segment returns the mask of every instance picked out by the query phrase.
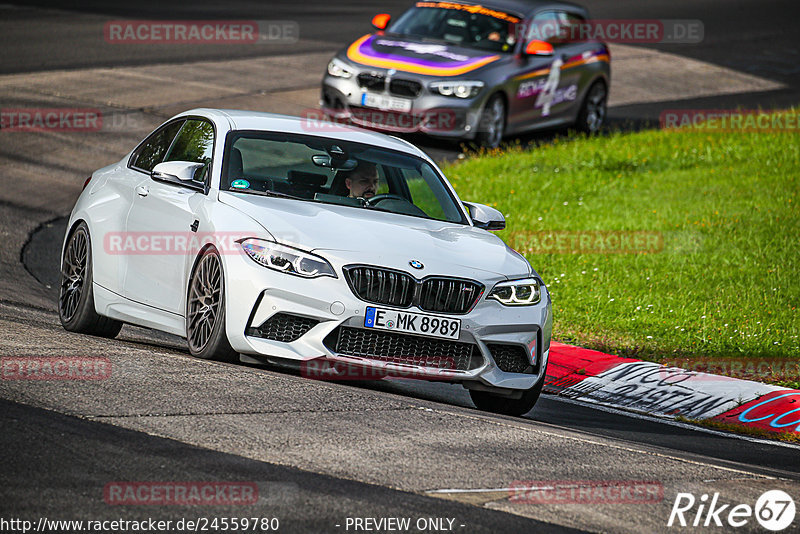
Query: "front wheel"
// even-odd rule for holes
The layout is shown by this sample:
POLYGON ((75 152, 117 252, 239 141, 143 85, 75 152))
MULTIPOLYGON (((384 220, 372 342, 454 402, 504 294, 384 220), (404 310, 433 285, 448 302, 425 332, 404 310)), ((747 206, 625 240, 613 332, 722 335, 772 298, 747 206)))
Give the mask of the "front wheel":
POLYGON ((192 355, 199 358, 231 362, 235 362, 238 356, 229 343, 225 330, 224 276, 221 259, 217 251, 212 248, 204 251, 194 270, 190 281, 187 302, 186 322, 188 347, 192 355))
POLYGON ((540 380, 533 386, 529 389, 524 391, 520 399, 512 399, 488 392, 475 390, 469 390, 472 401, 479 410, 505 415, 516 416, 521 416, 532 410, 539 398, 543 388, 544 382, 544 373, 540 380))
POLYGON ((63 252, 58 308, 60 322, 66 330, 73 332, 111 338, 115 337, 123 327, 121 322, 99 315, 95 309, 93 293, 93 272, 90 236, 86 222, 80 222, 70 235, 63 252))
POLYGON ((498 148, 505 133, 506 115, 505 103, 501 95, 497 94, 490 98, 482 112, 475 140, 478 145, 485 148, 498 148))
POLYGON ((583 102, 574 127, 578 130, 591 135, 597 133, 603 125, 605 121, 607 110, 607 98, 608 94, 605 83, 601 80, 597 80, 591 86, 583 102))

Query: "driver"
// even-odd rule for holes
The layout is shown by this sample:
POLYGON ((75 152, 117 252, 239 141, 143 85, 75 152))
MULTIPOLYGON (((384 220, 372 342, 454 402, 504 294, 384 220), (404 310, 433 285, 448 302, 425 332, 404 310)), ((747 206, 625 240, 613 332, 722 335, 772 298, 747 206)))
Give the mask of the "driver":
POLYGON ((345 172, 345 185, 349 192, 349 197, 354 198, 362 197, 369 198, 376 195, 378 186, 378 177, 377 166, 372 163, 361 160, 355 170, 345 172))

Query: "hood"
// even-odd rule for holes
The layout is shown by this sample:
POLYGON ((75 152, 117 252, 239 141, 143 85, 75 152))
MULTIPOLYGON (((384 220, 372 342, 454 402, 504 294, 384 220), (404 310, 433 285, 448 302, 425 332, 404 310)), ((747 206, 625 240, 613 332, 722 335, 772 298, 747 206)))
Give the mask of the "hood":
POLYGON ((497 236, 475 227, 359 208, 227 192, 220 192, 219 201, 239 210, 260 223, 281 243, 309 251, 315 251, 336 264, 361 263, 388 267, 411 272, 419 278, 433 274, 482 279, 514 278, 527 276, 531 269, 528 262, 510 249, 497 236), (425 268, 420 270, 410 269, 409 262, 413 260, 421 261, 425 268))
POLYGON ((442 44, 416 40, 407 36, 376 34, 364 35, 346 49, 345 54, 349 60, 362 65, 437 77, 456 76, 468 73, 498 61, 503 57, 501 54, 453 45, 442 44))

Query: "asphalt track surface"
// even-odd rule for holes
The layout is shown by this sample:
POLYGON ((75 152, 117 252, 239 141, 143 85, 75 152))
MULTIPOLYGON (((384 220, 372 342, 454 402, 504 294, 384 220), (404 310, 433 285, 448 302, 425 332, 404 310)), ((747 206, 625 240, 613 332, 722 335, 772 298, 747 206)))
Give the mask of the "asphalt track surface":
MULTIPOLYGON (((723 502, 752 504, 763 491, 783 488, 800 504, 800 449, 697 429, 545 396, 524 419, 495 416, 476 411, 461 387, 414 382, 326 383, 303 379, 290 371, 269 367, 208 363, 190 358, 180 339, 126 326, 117 341, 77 336, 61 330, 54 307, 57 260, 64 222, 84 179, 93 169, 119 158, 149 129, 187 103, 173 98, 167 86, 179 84, 193 64, 206 69, 237 60, 276 69, 289 81, 271 91, 269 83, 244 94, 208 94, 197 84, 197 104, 228 99, 248 108, 273 98, 309 100, 314 78, 297 65, 275 66, 268 57, 296 57, 317 65, 349 40, 363 34, 371 14, 381 11, 398 14, 408 3, 191 2, 183 7, 144 0, 126 7, 89 2, 68 10, 47 2, 29 2, 26 7, 0 6, 0 75, 1 107, 110 105, 140 119, 131 132, 14 134, 0 132, 0 170, 4 186, 0 195, 0 347, 3 356, 98 356, 112 360, 112 379, 93 382, 0 382, 0 518, 79 519, 217 517, 280 517, 282 532, 344 532, 347 517, 454 517, 456 532, 673 532, 665 526, 677 492, 720 493, 723 502), (119 47, 98 45, 98 28, 112 18, 201 18, 293 20, 301 24, 301 41, 290 47, 119 47), (189 481, 193 480, 256 481, 260 489, 259 503, 245 507, 109 506, 103 499, 103 487, 111 481, 189 481), (506 488, 516 480, 652 480, 664 486, 664 500, 647 504, 530 504, 510 502, 506 488), (145 105, 131 104, 108 80, 117 70, 149 76, 145 105)), ((645 48, 660 58, 683 58, 761 79, 742 84, 759 89, 670 100, 669 94, 643 102, 630 101, 612 108, 610 115, 618 127, 646 127, 666 108, 779 107, 800 102, 800 49, 794 27, 798 8, 794 2, 731 1, 723 10, 717 2, 589 2, 595 18, 690 18, 704 21, 706 37, 701 46, 656 45, 645 48)), ((453 157, 456 147, 430 142, 423 147, 439 157, 453 157)), ((764 532, 753 520, 742 531, 764 532)), ((785 533, 800 530, 800 519, 785 533)), ((547 142, 547 133, 529 139, 547 142)))

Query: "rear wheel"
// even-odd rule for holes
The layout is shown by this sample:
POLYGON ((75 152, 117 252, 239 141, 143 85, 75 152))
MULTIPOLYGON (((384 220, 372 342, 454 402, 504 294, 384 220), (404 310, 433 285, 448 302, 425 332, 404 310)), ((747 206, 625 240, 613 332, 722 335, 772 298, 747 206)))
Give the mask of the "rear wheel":
POLYGON ((591 135, 597 133, 603 125, 605 121, 607 109, 607 98, 608 94, 605 83, 601 80, 596 80, 590 87, 583 102, 574 127, 578 130, 591 135))
POLYGON ((497 148, 500 144, 504 135, 506 122, 506 112, 504 99, 499 93, 490 98, 482 112, 475 140, 478 145, 487 148, 497 148))
POLYGON ((191 354, 198 358, 232 362, 237 361, 238 355, 229 344, 225 330, 224 279, 221 260, 218 252, 211 248, 203 252, 194 270, 190 281, 186 317, 188 346, 191 354))
POLYGON ((61 267, 61 278, 58 305, 59 317, 61 324, 66 330, 79 333, 111 338, 115 337, 123 327, 121 322, 102 316, 96 313, 93 294, 93 274, 90 236, 85 222, 81 222, 72 232, 65 245, 61 267))
POLYGON ((513 399, 505 397, 485 391, 471 390, 469 392, 472 400, 476 407, 481 410, 505 415, 516 416, 521 416, 532 410, 538 400, 544 385, 544 373, 541 378, 534 386, 527 390, 523 391, 522 397, 518 399, 513 399))

